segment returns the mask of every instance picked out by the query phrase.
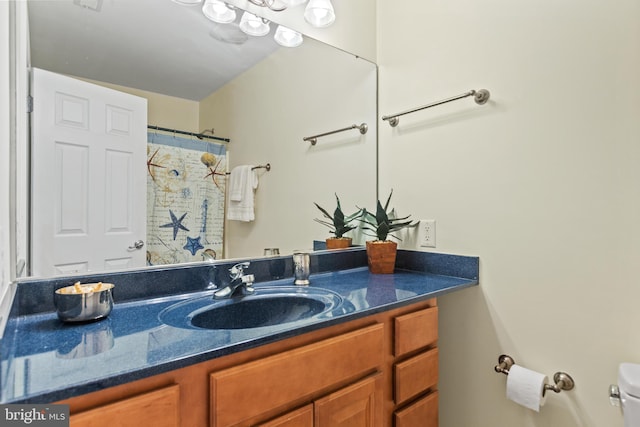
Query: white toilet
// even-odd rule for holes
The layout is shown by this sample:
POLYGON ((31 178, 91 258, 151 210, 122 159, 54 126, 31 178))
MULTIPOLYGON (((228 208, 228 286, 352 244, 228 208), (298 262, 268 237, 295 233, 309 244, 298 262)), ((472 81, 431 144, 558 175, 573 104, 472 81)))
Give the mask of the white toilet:
POLYGON ((640 364, 626 363, 622 363, 619 367, 618 383, 619 393, 619 397, 624 417, 624 427, 640 427, 640 364))

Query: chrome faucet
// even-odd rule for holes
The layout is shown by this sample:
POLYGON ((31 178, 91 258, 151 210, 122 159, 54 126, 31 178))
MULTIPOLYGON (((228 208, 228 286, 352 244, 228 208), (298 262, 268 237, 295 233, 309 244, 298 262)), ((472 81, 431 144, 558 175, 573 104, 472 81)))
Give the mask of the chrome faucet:
POLYGON ((230 268, 229 271, 231 282, 227 285, 214 292, 213 297, 215 299, 223 299, 232 297, 238 291, 242 291, 244 295, 249 295, 254 293, 253 283, 255 279, 254 274, 244 274, 244 269, 248 268, 250 264, 249 262, 242 262, 244 263, 239 263, 230 268))

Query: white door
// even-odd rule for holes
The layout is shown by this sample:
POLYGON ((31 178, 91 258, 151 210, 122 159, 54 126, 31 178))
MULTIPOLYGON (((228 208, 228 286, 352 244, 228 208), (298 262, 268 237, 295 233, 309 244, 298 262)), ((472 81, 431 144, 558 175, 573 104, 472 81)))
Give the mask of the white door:
POLYGON ((31 237, 32 275, 47 276, 92 271, 101 271, 143 266, 146 262, 146 249, 135 242, 145 242, 146 224, 146 139, 147 103, 145 99, 40 69, 33 69, 32 81, 33 110, 32 115, 32 233, 31 237))

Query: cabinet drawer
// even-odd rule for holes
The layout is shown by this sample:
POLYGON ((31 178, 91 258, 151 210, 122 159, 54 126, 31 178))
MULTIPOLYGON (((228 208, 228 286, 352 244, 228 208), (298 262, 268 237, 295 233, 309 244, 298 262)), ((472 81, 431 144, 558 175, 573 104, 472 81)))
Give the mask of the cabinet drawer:
POLYGON ((210 374, 211 400, 211 427, 226 427, 281 407, 348 380, 376 369, 383 364, 383 324, 376 324, 371 326, 249 363, 210 374))
POLYGON ((127 427, 152 426, 157 427, 176 427, 180 426, 179 411, 179 398, 180 394, 178 384, 126 399, 93 409, 70 415, 70 427, 110 427, 114 426, 127 427))
POLYGON ((438 336, 438 307, 433 307, 396 317, 394 321, 395 340, 394 353, 396 357, 427 346, 436 343, 438 336))
POLYGON ((263 424, 258 425, 257 427, 313 427, 314 423, 313 404, 309 404, 297 410, 288 413, 263 424))
POLYGON ((438 378, 438 349, 436 348, 413 357, 401 363, 397 363, 394 367, 395 395, 395 400, 396 404, 400 404, 411 398, 416 396, 430 388, 437 386, 438 378))
POLYGON ((395 421, 395 427, 413 427, 417 426, 424 427, 438 427, 438 393, 436 391, 421 399, 409 406, 399 411, 396 411, 394 415, 395 421))

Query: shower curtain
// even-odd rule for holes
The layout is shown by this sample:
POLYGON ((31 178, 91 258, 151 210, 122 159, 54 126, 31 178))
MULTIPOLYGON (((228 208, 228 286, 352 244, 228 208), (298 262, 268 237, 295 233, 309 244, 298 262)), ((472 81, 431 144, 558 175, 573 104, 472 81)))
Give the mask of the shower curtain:
POLYGON ((224 206, 226 185, 227 158, 225 145, 202 140, 186 138, 149 132, 147 148, 147 265, 170 264, 202 260, 208 257, 223 258, 224 236, 224 206))

